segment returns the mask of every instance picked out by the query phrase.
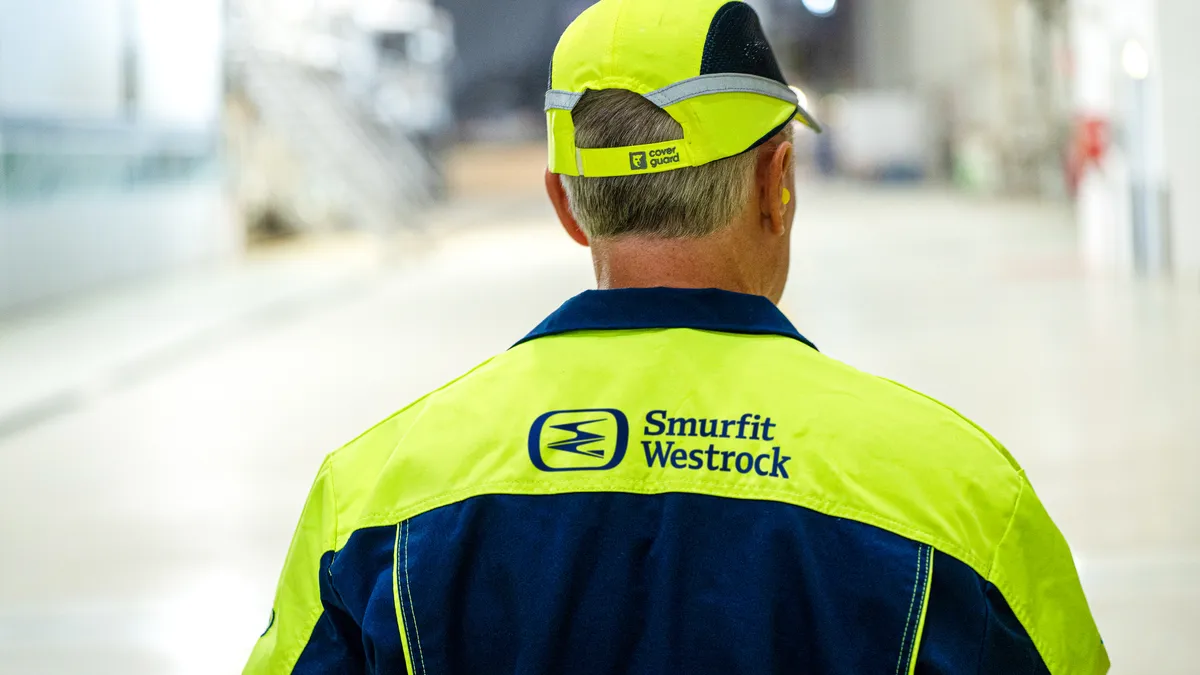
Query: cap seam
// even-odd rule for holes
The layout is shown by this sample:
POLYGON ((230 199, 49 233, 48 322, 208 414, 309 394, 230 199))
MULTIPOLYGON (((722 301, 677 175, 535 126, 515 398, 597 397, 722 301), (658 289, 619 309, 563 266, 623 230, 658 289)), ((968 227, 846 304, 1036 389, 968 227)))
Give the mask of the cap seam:
POLYGON ((616 54, 616 43, 627 0, 619 0, 619 4, 613 24, 612 34, 610 39, 607 60, 605 67, 605 72, 612 72, 615 70, 616 54))

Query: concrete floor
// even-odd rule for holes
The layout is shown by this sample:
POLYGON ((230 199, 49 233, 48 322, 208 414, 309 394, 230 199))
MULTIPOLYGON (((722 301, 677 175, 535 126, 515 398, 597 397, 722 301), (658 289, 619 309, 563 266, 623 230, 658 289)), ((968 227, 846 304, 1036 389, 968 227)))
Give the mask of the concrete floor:
MULTIPOLYGON (((589 258, 557 230, 537 194, 518 191, 457 204, 432 219, 439 236, 425 249, 398 260, 363 242, 289 248, 229 270, 117 290, 0 323, 0 613, 0 673, 203 674, 237 672, 268 618, 276 575, 308 487, 323 455, 416 397, 515 341, 564 299, 590 285, 589 258)), ((802 190, 792 285, 783 304, 800 329, 830 355, 942 398, 987 428, 1010 447, 1071 542, 1117 674, 1196 674, 1200 648, 1200 496, 1200 294, 1160 284, 1088 278, 1078 267, 1069 212, 1056 206, 981 201, 939 193, 808 187, 802 190)))

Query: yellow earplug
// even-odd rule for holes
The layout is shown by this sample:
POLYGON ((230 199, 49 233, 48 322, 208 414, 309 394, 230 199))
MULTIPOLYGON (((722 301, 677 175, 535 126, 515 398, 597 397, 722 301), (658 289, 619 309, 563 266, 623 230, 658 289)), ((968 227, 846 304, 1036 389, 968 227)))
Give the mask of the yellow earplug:
POLYGON ((792 196, 790 191, 785 188, 782 190, 783 203, 785 206, 791 203, 792 196))

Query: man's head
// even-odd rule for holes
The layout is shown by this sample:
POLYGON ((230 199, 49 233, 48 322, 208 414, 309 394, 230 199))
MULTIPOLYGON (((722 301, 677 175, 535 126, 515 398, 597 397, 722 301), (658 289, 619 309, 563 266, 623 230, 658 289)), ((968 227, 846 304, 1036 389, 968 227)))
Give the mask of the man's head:
MULTIPOLYGON (((562 176, 574 217, 591 239, 627 236, 645 236, 659 238, 706 237, 730 224, 742 212, 754 186, 757 151, 750 151, 704 165, 659 173, 600 178, 562 176)), ((639 95, 620 89, 587 92, 573 111, 577 145, 581 148, 619 148, 683 139, 683 129, 671 116, 639 95)))
MULTIPOLYGON (((706 165, 650 174, 595 178, 546 174, 548 193, 567 232, 579 243, 591 246, 601 281, 623 285, 688 285, 720 287, 763 295, 777 302, 786 283, 794 205, 783 195, 795 193, 790 125, 759 147, 706 165), (631 280, 622 268, 633 266, 645 274, 631 280)), ((678 122, 637 94, 621 90, 607 90, 587 93, 575 110, 576 137, 580 148, 616 148, 678 139, 682 134, 678 122)))
POLYGON ((784 80, 752 8, 739 1, 699 0, 682 4, 668 0, 601 0, 569 27, 556 50, 547 101, 551 151, 546 187, 566 230, 580 243, 591 245, 601 286, 704 286, 761 294, 778 301, 786 278, 791 225, 794 216, 791 123, 794 116, 817 128, 784 80))

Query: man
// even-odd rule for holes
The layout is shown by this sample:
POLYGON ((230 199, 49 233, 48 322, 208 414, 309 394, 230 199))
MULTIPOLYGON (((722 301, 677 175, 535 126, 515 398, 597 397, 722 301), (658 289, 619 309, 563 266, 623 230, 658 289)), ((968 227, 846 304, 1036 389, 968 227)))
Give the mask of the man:
POLYGON ((567 29, 555 54, 547 106, 551 148, 546 188, 567 233, 592 249, 599 288, 569 301, 517 345, 403 410, 326 459, 309 498, 280 582, 273 622, 251 657, 247 673, 787 673, 840 674, 959 673, 1095 675, 1109 666, 1065 543, 1012 458, 994 439, 950 409, 924 396, 825 358, 775 309, 786 282, 793 217, 792 119, 817 128, 784 81, 752 9, 726 0, 601 0, 567 29))

